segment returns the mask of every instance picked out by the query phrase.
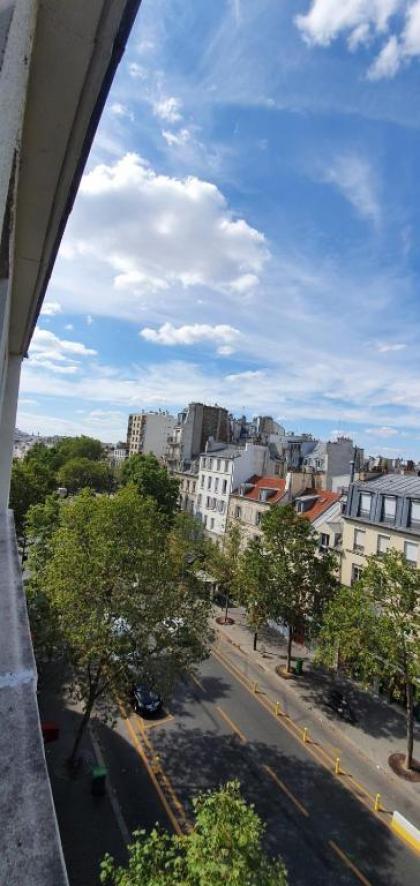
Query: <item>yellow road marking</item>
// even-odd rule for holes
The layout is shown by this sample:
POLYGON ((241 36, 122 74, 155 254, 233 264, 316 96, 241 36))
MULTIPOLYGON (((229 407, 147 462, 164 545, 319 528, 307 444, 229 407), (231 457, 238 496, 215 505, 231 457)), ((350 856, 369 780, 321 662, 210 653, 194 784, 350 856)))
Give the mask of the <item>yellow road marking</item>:
POLYGON ((203 686, 196 676, 192 673, 188 673, 190 674, 188 675, 195 684, 204 692, 205 692, 205 690, 203 686))
POLYGON ((359 881, 366 886, 373 886, 370 882, 362 873, 357 867, 348 857, 338 846, 333 840, 328 840, 329 845, 341 860, 354 874, 359 881))
POLYGON ((175 832, 179 835, 183 833, 182 829, 167 800, 149 762, 136 732, 121 703, 119 706, 124 718, 124 724, 127 730, 130 734, 134 742, 137 752, 143 763, 149 777, 175 832))
POLYGON ((215 707, 219 714, 236 734, 238 735, 240 739, 243 743, 247 743, 247 740, 243 733, 223 710, 222 708, 216 705, 215 707))
POLYGON ((159 772, 160 777, 163 782, 173 804, 177 809, 180 815, 180 818, 184 820, 185 824, 190 825, 186 817, 185 810, 175 791, 171 782, 160 762, 160 757, 156 754, 152 743, 149 737, 146 733, 142 723, 140 720, 140 726, 142 734, 142 739, 151 757, 154 761, 158 761, 157 771, 159 772))
POLYGON ((294 795, 290 790, 284 783, 268 765, 262 764, 265 771, 269 774, 272 779, 288 797, 291 800, 301 813, 307 817, 309 817, 309 813, 307 810, 294 795))
POLYGON ((174 716, 168 712, 162 719, 158 720, 148 721, 139 715, 138 715, 144 729, 145 730, 151 730, 158 727, 166 724, 174 719, 174 716))

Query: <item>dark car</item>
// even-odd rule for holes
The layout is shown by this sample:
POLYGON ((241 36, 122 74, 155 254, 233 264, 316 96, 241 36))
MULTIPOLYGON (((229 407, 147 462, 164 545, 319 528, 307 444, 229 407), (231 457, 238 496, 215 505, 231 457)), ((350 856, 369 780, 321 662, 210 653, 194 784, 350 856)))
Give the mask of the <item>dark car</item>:
POLYGON ((158 713, 162 707, 162 699, 158 694, 144 685, 140 684, 134 686, 132 692, 132 701, 135 712, 141 715, 158 713))

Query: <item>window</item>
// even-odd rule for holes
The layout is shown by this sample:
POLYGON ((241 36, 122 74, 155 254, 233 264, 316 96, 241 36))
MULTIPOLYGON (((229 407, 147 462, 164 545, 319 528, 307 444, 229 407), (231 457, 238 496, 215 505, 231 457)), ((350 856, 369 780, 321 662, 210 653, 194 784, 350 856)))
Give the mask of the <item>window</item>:
POLYGON ((354 532, 354 537, 353 550, 359 552, 363 553, 364 549, 365 541, 365 530, 355 529, 354 532))
POLYGON ((210 529, 214 529, 215 519, 213 516, 210 520, 210 529))
POLYGON ((221 459, 217 459, 217 471, 220 471, 221 469, 221 459))
POLYGON ((412 564, 417 564, 418 552, 418 544, 411 542, 404 542, 404 554, 408 562, 412 564))
POLYGON ((205 515, 203 515, 203 524, 205 528, 207 525, 207 516, 205 515))
POLYGON ((320 544, 321 549, 325 550, 329 548, 329 542, 330 538, 329 534, 325 533, 321 533, 320 544))
POLYGON ((224 464, 225 466, 224 468, 225 472, 229 472, 229 461, 227 460, 226 459, 224 464))
POLYGON ((383 506, 382 517, 383 521, 388 522, 394 522, 396 514, 396 498, 392 497, 385 496, 383 500, 383 506))
POLYGON ((201 477, 200 486, 201 489, 202 487, 203 489, 204 485, 205 478, 203 474, 201 477))
POLYGON ((369 517, 370 515, 371 499, 372 497, 370 493, 362 493, 360 498, 359 511, 359 515, 362 516, 369 517))
POLYGON ((351 583, 351 585, 355 584, 356 582, 360 580, 362 573, 362 569, 359 565, 355 564, 352 564, 351 583))
POLYGON ((260 512, 260 511, 256 513, 255 518, 255 525, 260 526, 263 514, 263 512, 260 512))
POLYGON ((219 479, 217 476, 214 481, 214 491, 217 492, 218 490, 219 483, 219 479))
POLYGON ((225 511, 225 502, 223 501, 219 501, 217 504, 217 505, 219 512, 223 514, 225 511))
POLYGON ((202 500, 202 496, 200 493, 197 498, 197 506, 200 507, 201 505, 202 500))
POLYGON ((207 481, 207 489, 210 490, 211 488, 212 481, 212 477, 210 476, 208 476, 207 481))
POLYGON ((387 536, 382 535, 378 535, 377 542, 377 553, 382 555, 385 554, 389 547, 390 538, 387 536))
POLYGON ((227 490, 227 480, 223 480, 222 483, 222 493, 225 494, 227 490))
POLYGON ((209 509, 210 507, 210 498, 208 495, 206 498, 206 508, 209 509))
POLYGON ((410 511, 410 525, 420 525, 420 501, 412 501, 410 511))
POLYGON ((196 481, 194 481, 193 484, 192 488, 192 492, 195 493, 196 489, 196 481))
POLYGON ((240 519, 241 517, 241 508, 240 506, 236 506, 235 509, 235 518, 240 519))

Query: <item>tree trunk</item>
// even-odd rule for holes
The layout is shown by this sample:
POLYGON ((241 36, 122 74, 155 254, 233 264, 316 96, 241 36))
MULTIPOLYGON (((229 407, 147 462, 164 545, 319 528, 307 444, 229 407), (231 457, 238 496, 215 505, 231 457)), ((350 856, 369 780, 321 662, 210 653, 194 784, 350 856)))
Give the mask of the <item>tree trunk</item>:
POLYGON ((405 764, 407 769, 411 769, 413 762, 414 732, 414 722, 413 699, 413 685, 409 682, 406 683, 406 711, 407 733, 407 752, 405 764))
POLYGON ((229 603, 229 596, 227 592, 225 595, 226 600, 225 605, 225 622, 226 622, 228 617, 229 603))
POLYGON ((254 631, 253 646, 253 650, 256 651, 257 649, 257 643, 258 635, 257 631, 254 631))
POLYGON ((292 626, 288 625, 287 649, 286 671, 289 673, 291 672, 291 668, 292 646, 292 641, 293 635, 292 626))
POLYGON ((92 692, 88 700, 80 723, 76 734, 75 739, 71 753, 68 759, 68 761, 70 768, 74 768, 76 764, 78 749, 79 751, 80 744, 90 719, 95 697, 92 692))

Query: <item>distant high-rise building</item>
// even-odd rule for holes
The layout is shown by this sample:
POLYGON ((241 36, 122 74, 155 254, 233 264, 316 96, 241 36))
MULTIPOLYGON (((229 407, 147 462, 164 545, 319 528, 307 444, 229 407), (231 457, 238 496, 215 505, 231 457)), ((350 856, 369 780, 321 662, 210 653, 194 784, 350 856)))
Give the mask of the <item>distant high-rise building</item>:
POLYGON ((176 422, 175 418, 168 413, 163 411, 154 412, 150 411, 130 415, 128 420, 127 443, 127 447, 128 455, 139 454, 153 454, 159 459, 163 459, 166 451, 168 438, 172 433, 176 422))
POLYGON ((229 442, 230 432, 228 411, 224 408, 217 405, 207 405, 200 403, 194 402, 179 413, 173 432, 169 438, 166 456, 166 462, 170 470, 182 470, 186 467, 204 451, 209 438, 213 438, 214 442, 229 442))

